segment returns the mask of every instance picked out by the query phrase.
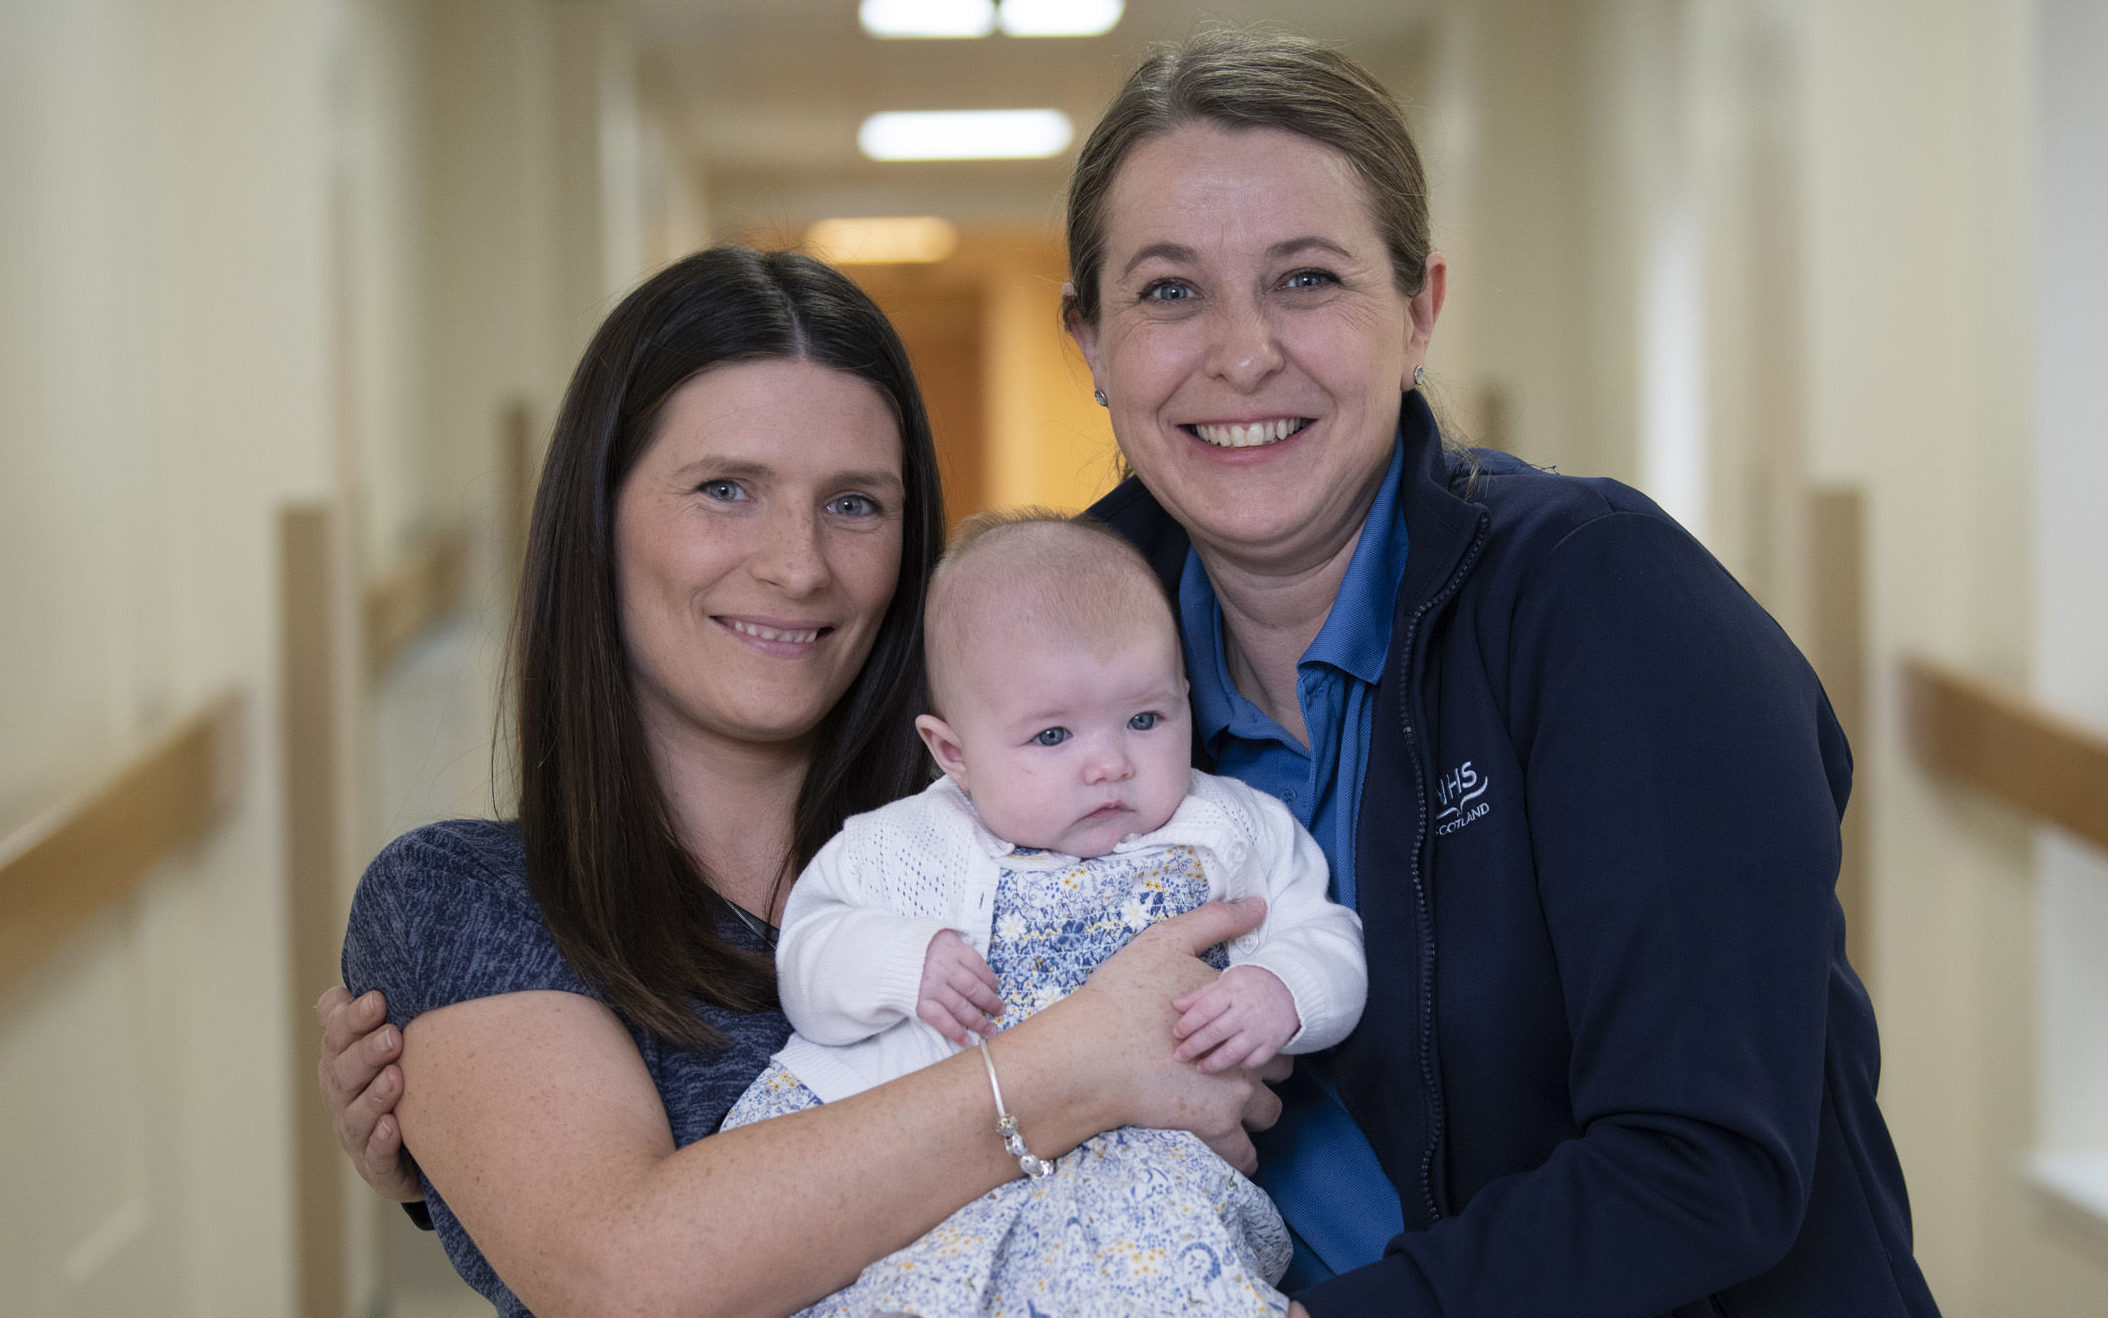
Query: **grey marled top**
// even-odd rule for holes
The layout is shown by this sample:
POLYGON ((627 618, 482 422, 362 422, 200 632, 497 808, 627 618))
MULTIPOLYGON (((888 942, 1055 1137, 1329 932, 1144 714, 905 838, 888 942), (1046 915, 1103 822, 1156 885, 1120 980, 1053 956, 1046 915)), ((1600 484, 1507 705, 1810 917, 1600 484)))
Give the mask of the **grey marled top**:
MULTIPOLYGON (((565 962, 526 884, 524 849, 513 826, 460 819, 419 828, 392 842, 368 867, 352 903, 342 962, 344 981, 354 995, 379 987, 388 997, 390 1018, 399 1028, 424 1011, 471 999, 518 991, 559 990, 601 999, 565 962)), ((675 1049, 631 1027, 630 1031, 667 1111, 677 1148, 714 1132, 728 1109, 788 1038, 789 1025, 778 1011, 745 1015, 698 1003, 698 1014, 724 1032, 730 1044, 719 1052, 675 1049)), ((501 1282, 428 1180, 424 1191, 435 1229, 458 1272, 505 1316, 529 1313, 501 1282)), ((728 916, 722 932, 736 944, 764 951, 757 936, 728 916)))

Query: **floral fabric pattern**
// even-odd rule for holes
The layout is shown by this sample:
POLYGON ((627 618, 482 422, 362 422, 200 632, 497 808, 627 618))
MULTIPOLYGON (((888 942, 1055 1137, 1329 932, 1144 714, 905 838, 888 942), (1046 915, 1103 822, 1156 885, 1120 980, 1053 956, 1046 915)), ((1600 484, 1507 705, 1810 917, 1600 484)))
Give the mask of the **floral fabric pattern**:
MULTIPOLYGON (((1287 1299, 1270 1284, 1286 1269, 1291 1249, 1286 1228, 1265 1194, 1189 1133, 1125 1128, 1095 1136, 1058 1160, 1050 1178, 1012 1180, 966 1206, 917 1241, 868 1266, 853 1284, 804 1311, 813 1318, 852 1318, 898 1313, 940 1318, 1176 1313, 1281 1316, 1287 1299)), ((1170 847, 1085 860, 1020 849, 1007 858, 996 893, 996 918, 988 958, 1007 1006, 998 1028, 1008 1029, 1067 994, 1141 929, 1205 902, 1207 886, 1192 848, 1170 847)), ((772 1063, 727 1116, 726 1128, 818 1104, 818 1098, 779 1063, 772 1063)), ((1224 952, 1216 947, 1208 958, 1220 968, 1224 952)))

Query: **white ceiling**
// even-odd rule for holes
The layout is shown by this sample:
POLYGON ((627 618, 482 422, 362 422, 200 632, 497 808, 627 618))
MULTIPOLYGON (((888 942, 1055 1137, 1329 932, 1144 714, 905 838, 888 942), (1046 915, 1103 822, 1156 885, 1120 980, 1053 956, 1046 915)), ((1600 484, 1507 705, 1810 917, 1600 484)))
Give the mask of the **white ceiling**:
POLYGON ((1130 0, 1123 21, 1104 37, 1080 39, 876 40, 857 24, 855 0, 634 0, 644 93, 671 125, 676 152, 702 171, 712 216, 721 232, 758 226, 791 229, 828 215, 939 213, 968 224, 1049 223, 1058 218, 1060 191, 1074 153, 1042 162, 874 163, 856 150, 855 133, 865 115, 884 109, 1015 108, 1050 106, 1069 113, 1081 139, 1148 43, 1178 39, 1211 22, 1293 21, 1294 30, 1347 48, 1404 96, 1434 0, 1299 0, 1293 6, 1249 0, 1130 0))

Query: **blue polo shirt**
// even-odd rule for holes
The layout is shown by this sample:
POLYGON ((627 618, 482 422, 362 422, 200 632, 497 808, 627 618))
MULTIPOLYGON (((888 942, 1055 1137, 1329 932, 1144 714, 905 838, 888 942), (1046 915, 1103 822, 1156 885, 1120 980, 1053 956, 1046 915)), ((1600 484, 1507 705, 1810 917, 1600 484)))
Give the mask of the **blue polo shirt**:
MULTIPOLYGON (((1394 610, 1405 567, 1409 539, 1397 504, 1405 457, 1400 443, 1372 503, 1332 610, 1298 664, 1297 695, 1310 743, 1307 748, 1235 688, 1224 655, 1220 604, 1195 551, 1188 549, 1177 599, 1198 735, 1218 771, 1277 796, 1315 837, 1330 864, 1332 896, 1345 905, 1355 906, 1355 834, 1378 683, 1390 648, 1394 610)), ((1329 1053, 1297 1058, 1296 1078, 1281 1088, 1285 1111, 1275 1129, 1261 1135, 1258 1183, 1272 1195, 1296 1237, 1296 1258, 1283 1287, 1288 1290, 1379 1258, 1384 1245, 1403 1230, 1402 1208, 1369 1143, 1340 1103, 1330 1081, 1329 1053)))

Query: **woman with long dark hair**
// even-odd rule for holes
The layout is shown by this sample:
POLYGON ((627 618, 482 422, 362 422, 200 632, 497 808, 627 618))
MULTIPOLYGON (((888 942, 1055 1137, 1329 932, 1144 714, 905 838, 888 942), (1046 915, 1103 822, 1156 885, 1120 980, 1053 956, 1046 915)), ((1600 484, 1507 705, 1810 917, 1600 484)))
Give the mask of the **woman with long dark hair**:
MULTIPOLYGON (((961 1058, 815 1112, 713 1135, 726 1110, 786 1039, 769 952, 789 881, 847 817, 923 787, 928 777, 911 720, 922 704, 921 599, 944 528, 928 423, 900 343, 876 308, 840 274, 808 258, 727 248, 700 253, 651 278, 614 311, 586 351, 558 420, 532 520, 516 642, 521 790, 517 823, 454 821, 412 831, 374 860, 353 903, 343 969, 357 1002, 337 989, 321 1004, 334 1055, 322 1070, 341 1124, 395 1169, 393 1140, 415 1152, 422 1198, 456 1268, 504 1313, 783 1311, 830 1291, 1011 1174, 979 1057, 961 1058), (342 1042, 370 1025, 385 993, 387 1065, 374 1086, 349 1074, 342 1042), (400 1105, 383 1123, 345 1102, 400 1105)), ((1252 1163, 1239 1118, 1266 1119, 1273 1100, 1251 1076, 1203 1077, 1169 1059, 1169 1000, 1211 975, 1190 953, 1250 927, 1250 912, 1215 906, 1138 943, 1069 1002, 1006 1036, 1003 1094, 1037 1149, 1062 1150, 1105 1128, 1136 1123, 1192 1129, 1244 1167, 1252 1163)))

